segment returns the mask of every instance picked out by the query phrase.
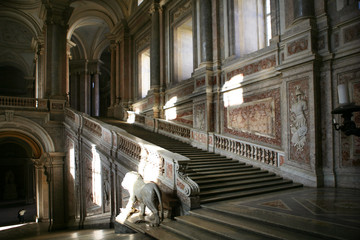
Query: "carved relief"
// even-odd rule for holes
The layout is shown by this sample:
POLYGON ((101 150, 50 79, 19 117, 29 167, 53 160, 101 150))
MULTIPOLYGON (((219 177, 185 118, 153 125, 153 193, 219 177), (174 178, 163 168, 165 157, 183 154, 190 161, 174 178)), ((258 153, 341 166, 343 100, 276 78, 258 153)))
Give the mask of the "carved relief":
POLYGON ((356 40, 360 39, 360 24, 358 24, 344 29, 343 34, 344 32, 344 43, 347 43, 356 40))
POLYGON ((13 121, 14 115, 14 111, 10 110, 5 110, 5 117, 6 121, 10 122, 13 121))
POLYGON ((300 163, 310 164, 310 150, 308 128, 309 121, 308 100, 309 83, 307 78, 299 80, 290 82, 288 86, 287 92, 289 93, 288 102, 288 110, 289 122, 288 126, 289 138, 289 148, 290 160, 300 163))
POLYGON ((281 123, 280 100, 280 93, 279 89, 275 89, 249 96, 243 96, 243 103, 239 105, 235 105, 224 108, 224 132, 233 135, 250 139, 256 141, 263 142, 268 144, 281 145, 281 123))
POLYGON ((299 39, 289 43, 287 47, 288 51, 288 56, 299 53, 300 52, 308 49, 308 38, 306 37, 299 39))
POLYGON ((201 104, 199 104, 194 106, 194 117, 195 122, 194 127, 201 130, 205 130, 206 126, 205 107, 205 103, 201 104))
POLYGON ((174 13, 173 16, 173 20, 175 21, 185 14, 186 12, 190 10, 192 6, 192 2, 190 1, 187 2, 183 4, 182 3, 182 7, 178 8, 177 9, 174 13))
POLYGON ((147 35, 144 37, 140 39, 136 42, 136 49, 141 49, 145 47, 150 45, 150 40, 151 38, 149 33, 148 35, 147 35))
POLYGON ((264 99, 248 103, 245 103, 239 106, 229 106, 227 111, 228 127, 230 129, 247 132, 255 134, 261 134, 273 137, 275 132, 274 125, 275 120, 275 116, 274 99, 270 98, 264 99))
POLYGON ((111 198, 111 188, 110 181, 109 170, 103 167, 103 172, 102 170, 103 176, 103 189, 104 201, 106 210, 110 210, 109 209, 111 198))
POLYGON ((295 94, 297 99, 293 99, 292 102, 293 102, 290 109, 291 114, 290 116, 291 120, 291 124, 290 125, 292 137, 291 138, 291 142, 298 152, 299 151, 303 151, 304 146, 306 141, 306 135, 308 131, 307 125, 307 121, 304 113, 307 109, 307 103, 304 99, 305 97, 303 92, 301 91, 299 86, 296 86, 295 94))

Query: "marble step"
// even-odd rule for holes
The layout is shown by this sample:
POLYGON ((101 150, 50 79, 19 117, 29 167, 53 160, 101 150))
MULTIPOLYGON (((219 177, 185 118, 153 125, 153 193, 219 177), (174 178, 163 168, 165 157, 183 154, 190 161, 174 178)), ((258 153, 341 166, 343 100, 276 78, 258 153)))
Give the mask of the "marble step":
POLYGON ((209 161, 207 162, 203 162, 193 163, 189 162, 188 165, 188 167, 193 168, 199 168, 216 167, 227 166, 231 166, 246 165, 243 163, 239 163, 235 161, 225 161, 227 162, 222 161, 214 162, 209 161))
POLYGON ((197 172, 201 172, 215 170, 221 170, 230 169, 241 168, 252 167, 248 165, 233 163, 229 163, 231 164, 211 164, 195 165, 189 166, 191 171, 197 172))
POLYGON ((228 239, 239 240, 243 239, 254 240, 259 240, 272 239, 270 238, 265 238, 261 235, 227 225, 195 216, 188 215, 186 216, 176 217, 176 224, 173 224, 167 227, 175 232, 181 232, 183 235, 188 236, 195 240, 203 239, 207 239, 211 240, 216 239, 218 240, 223 239, 228 239), (198 236, 197 232, 202 233, 198 236))
MULTIPOLYGON (((148 223, 132 223, 126 220, 125 224, 127 227, 133 230, 138 233, 142 234, 143 236, 151 236, 153 240, 154 239, 162 239, 183 240, 187 240, 190 238, 187 238, 172 231, 167 230, 166 228, 160 227, 150 227, 149 228, 148 223)), ((165 219, 160 225, 160 226, 172 221, 172 220, 169 219, 165 219)), ((145 237, 143 238, 146 239, 145 237)))
POLYGON ((260 224, 259 228, 265 230, 263 226, 270 227, 274 225, 283 229, 291 229, 294 234, 282 239, 311 239, 311 237, 317 237, 314 239, 358 239, 359 229, 352 226, 345 225, 340 222, 332 223, 328 221, 323 221, 319 219, 314 219, 314 215, 306 216, 307 215, 301 216, 291 215, 288 213, 283 213, 280 211, 274 211, 251 207, 243 205, 240 207, 235 207, 230 204, 204 204, 201 209, 191 211, 191 214, 196 213, 193 215, 202 215, 206 218, 208 214, 205 211, 213 210, 213 214, 208 217, 215 218, 219 221, 232 222, 241 221, 240 224, 248 229, 254 228, 258 228, 256 222, 260 224), (299 238, 300 234, 308 234, 307 238, 299 238), (249 226, 245 221, 250 221, 251 225, 249 226))
POLYGON ((209 152, 199 149, 180 149, 168 148, 166 149, 170 149, 179 153, 187 153, 191 154, 192 153, 207 153, 209 152))
POLYGON ((247 169, 242 170, 244 171, 240 171, 233 173, 229 173, 215 174, 211 174, 203 176, 193 176, 190 178, 196 182, 199 180, 213 179, 218 178, 222 179, 221 178, 233 176, 239 176, 255 174, 262 173, 267 173, 267 171, 265 170, 260 170, 260 168, 251 168, 247 169))
POLYGON ((201 170, 203 169, 196 170, 192 168, 188 169, 186 172, 189 177, 196 176, 201 176, 211 174, 215 174, 230 173, 234 172, 252 170, 253 168, 254 167, 247 165, 239 165, 239 166, 228 168, 221 168, 217 167, 209 169, 201 170))
POLYGON ((190 215, 198 218, 204 219, 206 221, 219 223, 223 226, 228 226, 239 231, 245 231, 256 234, 261 236, 265 239, 282 239, 293 240, 304 239, 308 240, 319 239, 319 236, 310 232, 303 231, 299 231, 296 229, 280 226, 273 222, 265 222, 260 219, 253 219, 248 217, 210 209, 204 208, 189 212, 190 215))
POLYGON ((245 185, 239 186, 234 186, 222 188, 218 188, 207 190, 201 191, 199 195, 201 196, 199 197, 204 197, 217 195, 227 193, 242 191, 251 189, 262 188, 277 185, 287 184, 291 184, 292 182, 291 180, 287 180, 281 179, 279 180, 266 182, 256 183, 251 183, 244 186, 245 185))
MULTIPOLYGON (((207 229, 207 225, 201 226, 203 227, 192 224, 186 220, 184 221, 178 221, 176 220, 169 223, 163 224, 162 223, 161 228, 165 228, 167 230, 175 233, 182 236, 187 239, 196 240, 203 239, 210 240, 227 239, 222 236, 216 232, 211 231, 211 229, 207 229)), ((220 226, 217 227, 220 229, 220 226)))
POLYGON ((255 174, 236 176, 227 177, 211 179, 201 180, 196 181, 200 187, 210 185, 214 183, 229 182, 229 181, 246 180, 260 178, 264 177, 268 177, 277 176, 273 173, 272 173, 264 172, 266 173, 260 172, 256 174, 255 174))
POLYGON ((221 161, 219 160, 224 161, 233 161, 235 160, 225 157, 216 157, 206 156, 204 157, 189 157, 191 161, 190 163, 200 162, 203 161, 212 161, 216 160, 221 161))
POLYGON ((237 186, 251 184, 265 182, 273 181, 277 181, 282 179, 282 177, 276 176, 267 176, 269 177, 257 178, 244 180, 232 181, 224 182, 220 183, 208 184, 205 186, 201 186, 200 184, 200 190, 203 191, 210 189, 221 188, 233 186, 237 186))
POLYGON ((257 188, 250 188, 246 190, 234 192, 224 193, 215 195, 211 195, 206 197, 200 197, 200 200, 201 204, 232 199, 256 195, 261 194, 274 192, 284 190, 302 187, 302 185, 300 184, 293 183, 289 183, 287 184, 283 184, 271 186, 265 186, 257 188))
POLYGON ((190 158, 191 157, 201 157, 199 158, 204 157, 224 157, 218 154, 216 154, 209 152, 203 152, 201 153, 194 153, 180 154, 186 156, 190 158))

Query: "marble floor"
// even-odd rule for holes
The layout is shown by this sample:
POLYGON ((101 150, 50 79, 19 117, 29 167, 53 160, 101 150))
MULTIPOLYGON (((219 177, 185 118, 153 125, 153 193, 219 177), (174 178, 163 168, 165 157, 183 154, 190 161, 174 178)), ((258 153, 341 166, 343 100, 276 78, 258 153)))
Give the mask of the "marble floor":
MULTIPOLYGON (((229 207, 235 210, 247 211, 258 214, 260 217, 269 218, 276 215, 281 217, 281 221, 297 224, 307 224, 298 227, 314 228, 317 231, 325 231, 332 235, 335 239, 360 239, 360 190, 348 189, 320 188, 303 188, 298 190, 286 191, 239 199, 225 201, 215 204, 207 204, 207 206, 215 206, 221 208, 229 207), (343 229, 349 229, 345 232, 343 229)), ((78 239, 152 239, 140 233, 136 234, 115 234, 114 229, 98 229, 72 230, 52 232, 47 232, 47 224, 43 223, 26 223, 28 224, 14 225, 7 229, 0 227, 0 239, 78 239)))

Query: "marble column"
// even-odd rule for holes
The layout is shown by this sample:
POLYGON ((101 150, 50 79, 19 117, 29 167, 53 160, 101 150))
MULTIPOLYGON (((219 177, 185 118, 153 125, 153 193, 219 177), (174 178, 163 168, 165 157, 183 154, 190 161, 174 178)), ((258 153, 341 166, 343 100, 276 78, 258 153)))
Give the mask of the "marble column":
POLYGON ((314 1, 312 0, 293 0, 294 10, 294 22, 298 20, 299 19, 306 18, 314 16, 314 1))
POLYGON ((157 89, 160 85, 160 6, 159 1, 154 1, 151 6, 150 10, 151 18, 151 30, 150 63, 150 68, 151 84, 151 88, 157 87, 157 89))
POLYGON ((110 86, 110 101, 111 105, 109 106, 113 107, 115 105, 116 101, 116 55, 116 45, 115 43, 111 43, 110 47, 111 53, 111 63, 110 86))
POLYGON ((154 0, 150 8, 151 20, 152 21, 151 28, 151 32, 150 55, 150 80, 151 88, 154 100, 153 109, 153 118, 159 118, 160 116, 160 72, 161 69, 160 62, 160 18, 161 10, 159 2, 160 1, 154 0))
POLYGON ((66 73, 67 41, 66 36, 68 27, 67 22, 71 14, 72 10, 67 3, 59 0, 49 0, 44 5, 46 9, 46 16, 45 27, 46 31, 45 35, 46 57, 47 64, 46 75, 46 92, 49 98, 54 99, 59 99, 66 100, 66 73))
POLYGON ((213 49, 212 26, 212 0, 205 0, 201 1, 200 8, 200 40, 201 44, 200 48, 201 52, 201 58, 200 67, 206 67, 205 75, 206 87, 206 122, 207 120, 206 126, 206 130, 210 132, 214 131, 214 117, 215 119, 214 110, 214 102, 213 104, 214 95, 212 87, 212 75, 213 73, 211 68, 208 67, 212 67, 213 59, 213 49))
POLYGON ((100 109, 100 97, 99 80, 99 72, 95 72, 92 76, 92 116, 99 116, 100 109))
POLYGON ((46 159, 47 159, 44 165, 45 173, 49 187, 49 212, 50 220, 49 231, 61 229, 65 228, 65 214, 64 181, 64 161, 65 153, 57 152, 47 153, 46 159))
POLYGON ((200 30, 201 48, 200 46, 201 52, 201 63, 210 62, 214 61, 213 60, 213 56, 212 51, 213 51, 212 40, 212 3, 211 5, 212 0, 202 0, 200 6, 200 30))
POLYGON ((124 111, 126 111, 128 107, 129 96, 130 82, 130 68, 128 68, 132 65, 130 64, 129 59, 131 59, 130 50, 130 38, 128 30, 128 28, 125 24, 122 29, 120 40, 119 45, 120 43, 120 99, 120 103, 124 111))
POLYGON ((44 98, 45 96, 45 72, 46 66, 45 55, 44 42, 43 38, 39 38, 33 42, 33 48, 35 52, 35 58, 34 58, 36 66, 35 81, 35 98, 44 98))
POLYGON ((115 82, 115 87, 116 101, 116 105, 120 104, 120 98, 121 100, 120 91, 120 57, 120 43, 118 42, 116 42, 116 59, 115 82))
POLYGON ((36 197, 37 215, 36 217, 38 222, 48 222, 49 220, 49 203, 48 198, 49 190, 45 173, 44 172, 44 158, 39 158, 41 159, 32 159, 33 163, 34 163, 35 173, 36 197))
POLYGON ((90 114, 90 107, 89 109, 90 103, 90 77, 87 68, 87 60, 85 63, 85 69, 83 69, 79 76, 80 77, 79 82, 80 83, 79 90, 80 88, 79 95, 79 101, 80 111, 85 113, 90 114))
POLYGON ((79 74, 76 72, 72 72, 69 79, 70 83, 70 106, 74 109, 79 110, 79 99, 77 98, 81 97, 78 95, 79 89, 79 74))

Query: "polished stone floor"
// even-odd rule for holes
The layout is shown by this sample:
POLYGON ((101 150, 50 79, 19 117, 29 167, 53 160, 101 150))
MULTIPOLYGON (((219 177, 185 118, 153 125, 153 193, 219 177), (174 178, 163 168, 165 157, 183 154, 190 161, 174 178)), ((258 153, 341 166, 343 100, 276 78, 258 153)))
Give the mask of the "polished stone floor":
MULTIPOLYGON (((215 204, 206 204, 210 207, 223 208, 229 208, 235 211, 248 211, 270 221, 275 216, 281 216, 280 220, 289 223, 297 224, 301 227, 312 228, 316 231, 324 231, 329 233, 336 239, 360 239, 360 190, 348 189, 321 188, 317 189, 313 188, 303 188, 298 190, 285 191, 246 198, 230 200, 215 204)), ((140 233, 136 234, 115 234, 114 229, 95 229, 47 232, 47 225, 43 223, 29 223, 22 225, 12 225, 15 227, 8 229, 4 229, 0 228, 0 239, 152 239, 140 233)))

